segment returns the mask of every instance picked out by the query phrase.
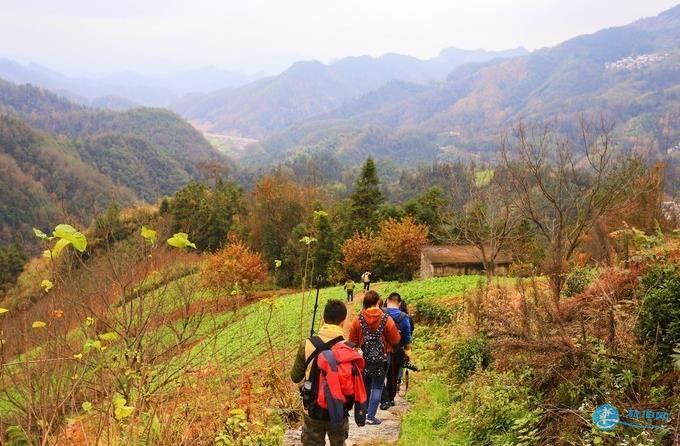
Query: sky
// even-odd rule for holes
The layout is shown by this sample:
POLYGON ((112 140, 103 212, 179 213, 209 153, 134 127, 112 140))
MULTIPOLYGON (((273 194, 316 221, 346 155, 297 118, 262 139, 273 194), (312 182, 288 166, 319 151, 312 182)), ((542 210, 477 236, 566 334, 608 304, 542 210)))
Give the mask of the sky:
POLYGON ((23 63, 34 62, 71 75, 94 76, 126 71, 153 73, 190 70, 210 66, 246 73, 264 72, 272 74, 284 69, 294 61, 315 59, 327 62, 343 57, 367 54, 377 57, 389 51, 429 59, 446 47, 495 50, 523 46, 530 50, 554 45, 574 36, 628 23, 642 17, 651 16, 675 6, 676 0, 337 0, 0 0, 0 58, 9 58, 23 63))

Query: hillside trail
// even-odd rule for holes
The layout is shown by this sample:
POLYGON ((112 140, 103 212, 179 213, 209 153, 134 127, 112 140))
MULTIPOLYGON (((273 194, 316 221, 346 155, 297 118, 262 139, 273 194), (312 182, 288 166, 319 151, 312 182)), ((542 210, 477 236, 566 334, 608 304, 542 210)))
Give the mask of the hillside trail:
MULTIPOLYGON (((398 441, 400 430, 402 417, 408 411, 408 404, 401 394, 395 398, 395 406, 386 411, 379 410, 376 417, 383 422, 379 425, 368 425, 360 427, 355 424, 351 413, 350 415, 349 428, 349 436, 345 444, 347 446, 390 445, 395 445, 398 441)), ((357 313, 363 302, 364 292, 356 294, 352 303, 347 303, 348 312, 348 316, 344 327, 345 337, 348 338, 350 328, 352 324, 353 320, 357 318, 357 313)), ((302 445, 301 438, 301 427, 293 429, 288 429, 285 434, 284 441, 284 446, 298 446, 302 445)), ((328 439, 326 443, 328 446, 328 439)))

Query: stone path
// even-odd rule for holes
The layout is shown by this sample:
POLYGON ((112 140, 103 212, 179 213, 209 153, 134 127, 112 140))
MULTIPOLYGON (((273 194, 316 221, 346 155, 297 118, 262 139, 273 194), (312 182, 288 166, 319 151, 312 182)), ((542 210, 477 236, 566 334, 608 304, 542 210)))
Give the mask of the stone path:
MULTIPOLYGON (((401 423, 401 419, 408 409, 408 404, 402 397, 398 396, 395 400, 396 406, 386 411, 379 410, 377 416, 383 422, 379 425, 367 425, 363 427, 358 427, 354 422, 350 413, 350 424, 349 437, 345 446, 380 445, 394 445, 398 441, 401 423)), ((287 430, 283 443, 287 446, 299 446, 302 444, 300 438, 301 432, 301 428, 287 430)))

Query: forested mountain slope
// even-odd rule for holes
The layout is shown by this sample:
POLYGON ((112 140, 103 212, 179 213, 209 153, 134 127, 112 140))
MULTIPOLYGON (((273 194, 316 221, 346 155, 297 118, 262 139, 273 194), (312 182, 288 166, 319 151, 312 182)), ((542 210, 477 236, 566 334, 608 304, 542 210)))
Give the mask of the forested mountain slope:
POLYGON ((103 210, 112 199, 122 204, 132 203, 137 197, 131 189, 118 185, 111 179, 81 159, 72 141, 62 137, 55 137, 34 129, 15 117, 5 115, 0 117, 0 201, 0 240, 7 241, 19 236, 25 237, 30 234, 31 226, 42 227, 52 223, 55 218, 63 218, 66 213, 71 221, 83 221, 91 217, 97 209, 103 210))
POLYGON ((203 161, 218 161, 222 158, 199 132, 172 112, 162 109, 137 108, 123 112, 95 110, 68 101, 46 90, 28 85, 19 86, 0 80, 0 116, 2 120, 0 152, 3 172, 0 205, 3 211, 0 216, 1 239, 8 240, 32 226, 49 223, 55 215, 85 223, 112 200, 125 205, 137 200, 154 201, 161 196, 171 194, 199 175, 197 164, 203 161))

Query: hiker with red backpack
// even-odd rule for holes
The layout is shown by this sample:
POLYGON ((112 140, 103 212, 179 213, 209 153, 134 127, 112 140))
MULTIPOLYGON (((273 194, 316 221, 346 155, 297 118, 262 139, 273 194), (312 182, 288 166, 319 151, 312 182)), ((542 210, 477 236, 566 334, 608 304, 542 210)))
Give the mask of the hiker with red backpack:
POLYGON ((386 384, 382 394, 380 406, 381 410, 386 410, 395 405, 395 398, 397 394, 404 364, 407 362, 411 353, 413 326, 411 317, 401 308, 406 308, 399 293, 393 292, 388 296, 384 310, 394 321, 401 335, 401 340, 399 345, 395 347, 389 355, 386 376, 386 384))
POLYGON ((370 290, 364 295, 363 308, 358 318, 354 320, 350 329, 349 340, 361 348, 365 362, 364 377, 366 392, 369 396, 368 408, 366 416, 366 424, 381 424, 380 420, 375 417, 380 403, 382 391, 384 386, 388 355, 392 352, 393 348, 399 345, 401 338, 400 334, 393 319, 380 309, 380 297, 376 291, 370 290))
POLYGON ((345 342, 342 328, 347 316, 347 308, 341 300, 329 300, 324 309, 323 324, 316 335, 311 336, 300 345, 290 375, 292 380, 297 383, 302 383, 301 393, 305 410, 301 439, 304 446, 324 446, 327 435, 331 446, 343 446, 349 434, 349 412, 353 406, 356 425, 364 426, 366 419, 367 394, 363 379, 364 359, 351 343, 345 342))

